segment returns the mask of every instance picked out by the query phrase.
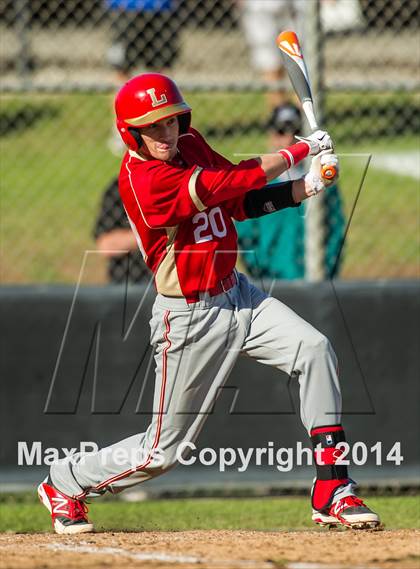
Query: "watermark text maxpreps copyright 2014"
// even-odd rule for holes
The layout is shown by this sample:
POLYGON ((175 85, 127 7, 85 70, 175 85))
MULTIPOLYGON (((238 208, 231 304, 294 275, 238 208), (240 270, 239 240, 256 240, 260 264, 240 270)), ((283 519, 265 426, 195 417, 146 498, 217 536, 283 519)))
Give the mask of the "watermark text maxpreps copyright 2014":
MULTIPOLYGON (((295 447, 276 447, 270 440, 265 447, 245 448, 221 447, 216 449, 209 447, 199 449, 192 441, 183 441, 176 447, 176 461, 185 466, 217 466, 220 472, 224 472, 227 468, 236 470, 241 473, 246 471, 249 467, 274 467, 281 472, 290 472, 294 467, 314 465, 313 449, 303 446, 302 441, 297 441, 295 447)), ((59 460, 65 458, 79 462, 83 461, 84 456, 98 452, 99 448, 95 441, 81 442, 79 448, 62 448, 48 447, 44 449, 41 441, 18 441, 17 457, 19 466, 50 466, 59 460)), ((337 451, 336 464, 347 465, 351 463, 360 466, 366 464, 369 458, 373 456, 377 467, 387 463, 398 466, 403 462, 404 458, 401 452, 401 442, 396 442, 389 448, 384 448, 383 443, 379 441, 370 447, 363 442, 357 442, 351 445, 345 442, 339 443, 336 447, 337 451)), ((155 466, 159 467, 165 463, 165 451, 158 447, 153 449, 125 449, 121 447, 106 447, 99 452, 98 459, 107 465, 111 461, 115 464, 125 467, 129 466, 134 469, 146 459, 151 457, 155 466)), ((322 465, 322 449, 317 447, 317 462, 322 465)))

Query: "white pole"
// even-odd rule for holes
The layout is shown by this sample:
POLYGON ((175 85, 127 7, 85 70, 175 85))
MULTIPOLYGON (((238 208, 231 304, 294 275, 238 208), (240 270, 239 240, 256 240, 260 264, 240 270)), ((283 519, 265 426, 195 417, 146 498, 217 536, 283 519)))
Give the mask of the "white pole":
MULTIPOLYGON (((308 69, 314 102, 315 112, 322 129, 323 121, 323 90, 322 86, 323 66, 323 51, 320 16, 320 5, 319 0, 307 0, 304 4, 304 33, 303 50, 308 69)), ((308 199, 305 203, 305 279, 312 282, 318 282, 324 280, 326 276, 325 265, 325 226, 324 222, 325 210, 324 196, 321 194, 313 198, 308 199)))

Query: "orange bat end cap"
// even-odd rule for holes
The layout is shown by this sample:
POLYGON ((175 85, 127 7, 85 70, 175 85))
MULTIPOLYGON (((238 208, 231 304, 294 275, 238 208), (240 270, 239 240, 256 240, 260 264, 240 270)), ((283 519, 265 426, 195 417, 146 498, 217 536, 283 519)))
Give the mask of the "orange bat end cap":
POLYGON ((287 30, 282 32, 277 36, 276 43, 279 48, 282 49, 281 45, 279 45, 283 42, 287 42, 291 45, 295 44, 299 44, 299 41, 295 32, 290 30, 287 30))
POLYGON ((276 42, 278 48, 284 53, 293 58, 297 57, 302 59, 302 53, 300 45, 299 40, 295 32, 291 31, 283 31, 278 35, 276 42))

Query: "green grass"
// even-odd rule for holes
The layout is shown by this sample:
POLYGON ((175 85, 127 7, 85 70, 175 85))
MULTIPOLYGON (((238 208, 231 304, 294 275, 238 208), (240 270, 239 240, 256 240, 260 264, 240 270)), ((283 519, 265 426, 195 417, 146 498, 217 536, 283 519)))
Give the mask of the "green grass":
MULTIPOLYGON (((98 530, 177 531, 200 529, 297 530, 313 528, 309 500, 304 498, 290 498, 244 499, 191 499, 161 500, 132 503, 117 501, 96 502, 90 505, 90 516, 98 530)), ((1 505, 0 532, 37 532, 50 530, 51 523, 48 512, 38 503, 15 503, 8 501, 1 505)), ((379 513, 387 529, 420 528, 420 498, 413 496, 408 497, 380 497, 370 498, 368 502, 370 507, 379 513)))
MULTIPOLYGON (((342 157, 341 186, 347 220, 354 205, 356 205, 349 227, 344 253, 343 275, 350 278, 379 277, 413 277, 419 275, 419 254, 418 246, 420 209, 418 180, 369 167, 357 203, 356 196, 362 177, 367 157, 342 157)), ((375 155, 376 149, 371 147, 367 152, 375 155)))
MULTIPOLYGON (((32 94, 19 96, 3 95, 0 99, 0 152, 1 184, 0 211, 1 281, 10 283, 43 282, 75 282, 78 277, 84 250, 93 249, 92 228, 102 192, 106 184, 118 173, 120 160, 109 152, 106 145, 112 119, 111 96, 92 94, 51 95, 32 94)), ((419 218, 418 182, 410 177, 370 169, 350 232, 343 270, 344 277, 413 276, 418 274, 418 243, 417 238, 419 218)), ((394 129, 394 119, 401 122, 401 105, 407 112, 419 104, 416 95, 364 95, 332 94, 327 99, 326 107, 332 133, 338 141, 337 151, 393 152, 418 148, 419 140, 409 128, 398 138, 377 138, 374 133, 394 129), (377 114, 351 117, 350 110, 378 110, 377 114), (343 121, 337 114, 339 109, 345 109, 348 113, 343 121), (365 133, 358 139, 354 138, 361 130, 365 133)), ((264 96, 257 93, 187 93, 187 99, 193 107, 193 123, 200 129, 209 131, 209 142, 220 152, 237 162, 234 153, 260 153, 266 151, 266 138, 257 127, 268 116, 264 96), (244 136, 234 129, 224 135, 222 131, 228 126, 257 124, 244 136)), ((346 213, 351 211, 363 169, 361 159, 343 159, 341 185, 346 213)), ((84 277, 84 282, 97 282, 98 273, 95 267, 84 277)))

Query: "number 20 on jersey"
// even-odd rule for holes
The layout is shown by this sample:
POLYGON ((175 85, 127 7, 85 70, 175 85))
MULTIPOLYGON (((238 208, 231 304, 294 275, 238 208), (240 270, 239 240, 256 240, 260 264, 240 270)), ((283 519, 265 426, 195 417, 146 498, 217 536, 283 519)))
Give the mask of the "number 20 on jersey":
POLYGON ((227 236, 227 230, 224 218, 220 207, 215 207, 208 211, 199 212, 192 218, 192 222, 195 227, 194 230, 194 239, 196 243, 202 243, 207 241, 211 241, 215 237, 221 238, 227 236))

